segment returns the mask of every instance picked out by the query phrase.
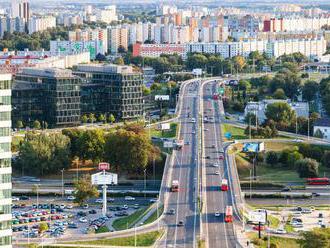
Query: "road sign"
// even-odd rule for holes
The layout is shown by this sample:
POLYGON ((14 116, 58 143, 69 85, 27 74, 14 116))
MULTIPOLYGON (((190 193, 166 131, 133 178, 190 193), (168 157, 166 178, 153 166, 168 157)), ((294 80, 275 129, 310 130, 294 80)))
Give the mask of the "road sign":
POLYGON ((155 95, 155 101, 169 101, 169 95, 155 95))
POLYGON ((100 173, 93 174, 91 177, 93 186, 94 185, 106 185, 110 184, 113 185, 117 185, 118 183, 118 175, 114 173, 102 172, 98 172, 100 173))
POLYGON ((225 138, 230 139, 231 139, 232 135, 230 132, 226 132, 225 134, 225 138))
POLYGON ((163 147, 166 148, 173 148, 173 141, 164 141, 163 143, 163 147))
POLYGON ((109 170, 110 168, 110 167, 109 163, 103 162, 102 162, 98 164, 98 169, 101 170, 109 170))
POLYGON ((254 223, 266 223, 266 212, 259 212, 251 211, 250 213, 249 211, 248 217, 249 221, 253 222, 254 223))

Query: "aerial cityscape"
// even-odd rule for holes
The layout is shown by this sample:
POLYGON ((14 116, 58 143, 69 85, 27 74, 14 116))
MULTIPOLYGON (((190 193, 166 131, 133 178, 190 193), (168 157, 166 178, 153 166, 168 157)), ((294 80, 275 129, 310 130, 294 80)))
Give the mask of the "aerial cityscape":
POLYGON ((187 248, 330 248, 330 1, 284 0, 167 1, 135 0, 0 0, 0 248, 66 247, 75 248, 130 247, 187 248))

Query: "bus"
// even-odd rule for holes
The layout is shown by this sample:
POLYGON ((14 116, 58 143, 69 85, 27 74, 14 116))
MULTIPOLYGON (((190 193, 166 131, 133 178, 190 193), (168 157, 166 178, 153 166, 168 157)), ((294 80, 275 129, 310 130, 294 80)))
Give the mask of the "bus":
POLYGON ((178 192, 179 190, 179 181, 177 180, 173 180, 172 183, 171 188, 171 192, 178 192))
POLYGON ((307 184, 310 185, 329 185, 330 183, 330 179, 325 177, 323 178, 308 178, 307 180, 307 184))
POLYGON ((226 223, 230 223, 233 222, 233 213, 232 206, 226 206, 225 213, 225 219, 224 219, 226 223))
POLYGON ((222 179, 221 186, 221 191, 228 191, 229 187, 228 189, 228 180, 226 179, 222 179))

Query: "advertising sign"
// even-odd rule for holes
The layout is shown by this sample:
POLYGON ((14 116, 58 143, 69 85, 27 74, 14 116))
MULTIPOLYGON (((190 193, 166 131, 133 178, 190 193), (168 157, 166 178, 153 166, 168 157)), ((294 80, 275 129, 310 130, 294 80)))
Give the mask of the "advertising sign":
POLYGON ((100 172, 95 174, 94 173, 91 177, 93 186, 94 185, 109 185, 109 184, 113 185, 117 185, 118 183, 118 175, 114 173, 106 173, 100 172))
POLYGON ((169 95, 155 95, 155 100, 158 101, 169 101, 169 95))
POLYGON ((173 141, 164 141, 163 143, 163 147, 166 148, 173 148, 173 141))
POLYGON ((101 170, 109 170, 110 168, 110 167, 109 163, 103 162, 102 162, 98 164, 98 169, 101 170))
POLYGON ((161 126, 161 130, 170 130, 170 123, 162 123, 161 126))
POLYGON ((254 223, 259 223, 259 222, 264 224, 265 222, 266 224, 266 212, 260 212, 250 211, 248 217, 249 221, 253 222, 254 223))

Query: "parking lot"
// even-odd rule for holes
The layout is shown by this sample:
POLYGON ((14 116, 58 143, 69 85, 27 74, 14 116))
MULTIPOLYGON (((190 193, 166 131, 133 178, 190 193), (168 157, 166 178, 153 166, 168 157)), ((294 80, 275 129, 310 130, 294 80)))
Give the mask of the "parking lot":
MULTIPOLYGON (((322 210, 314 209, 314 207, 293 207, 291 208, 287 208, 280 211, 273 211, 267 210, 267 214, 273 216, 279 220, 279 224, 277 228, 270 228, 266 226, 261 226, 261 230, 264 231, 264 230, 272 233, 281 234, 297 233, 303 231, 309 231, 316 227, 321 228, 326 228, 330 227, 330 210, 322 210)), ((252 224, 247 228, 258 232, 259 226, 252 224)))
POLYGON ((86 204, 82 206, 77 206, 72 200, 64 199, 56 199, 48 197, 41 197, 37 200, 36 198, 23 197, 19 199, 13 197, 12 222, 12 226, 14 239, 24 239, 62 237, 67 237, 91 233, 109 231, 116 231, 112 226, 114 220, 130 215, 142 208, 147 208, 155 199, 149 198, 137 197, 137 198, 128 196, 119 198, 108 198, 108 207, 107 216, 103 217, 101 212, 102 208, 101 199, 95 199, 91 200, 86 204), (41 232, 40 223, 47 223, 48 231, 41 232))

